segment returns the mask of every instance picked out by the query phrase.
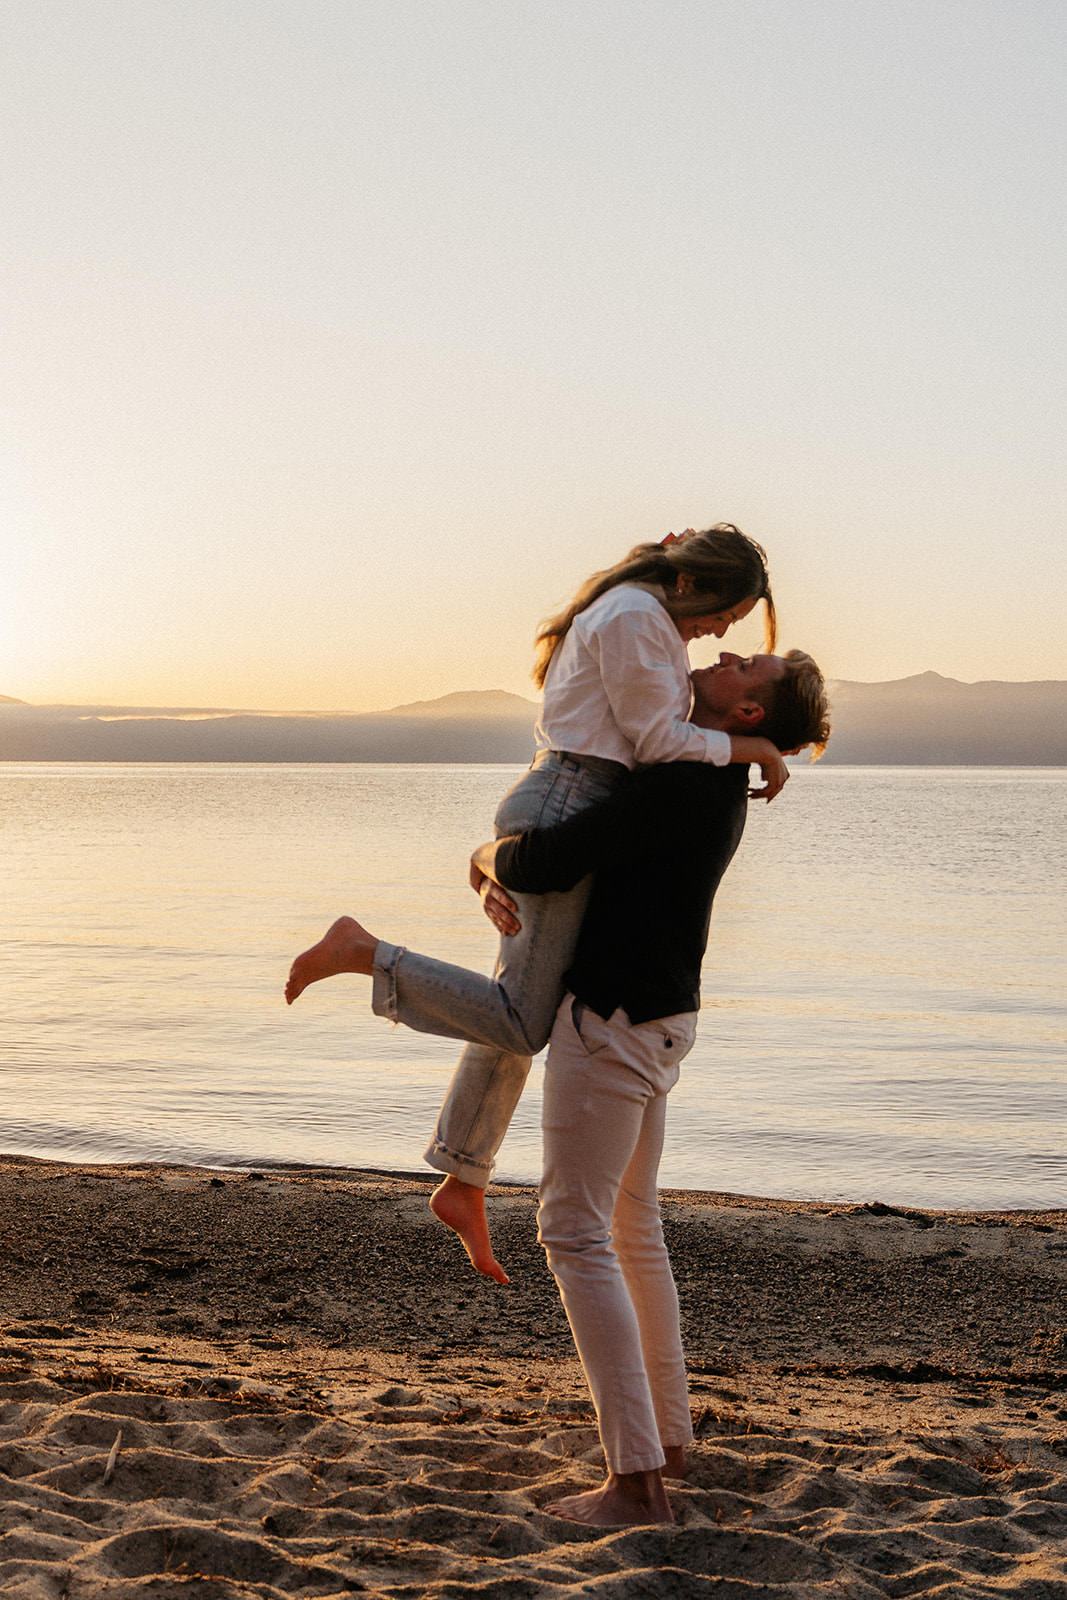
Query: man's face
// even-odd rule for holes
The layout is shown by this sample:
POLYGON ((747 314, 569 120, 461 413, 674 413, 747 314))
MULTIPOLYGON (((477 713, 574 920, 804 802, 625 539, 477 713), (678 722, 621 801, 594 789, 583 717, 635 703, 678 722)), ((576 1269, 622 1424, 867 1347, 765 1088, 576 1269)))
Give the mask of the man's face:
POLYGON ((694 694, 694 721, 710 716, 719 727, 736 721, 738 728, 749 727, 752 732, 758 732, 758 718, 753 724, 746 721, 745 710, 754 706, 761 707, 759 692, 779 679, 786 672, 786 663, 782 657, 771 655, 754 655, 747 658, 723 651, 717 664, 692 672, 691 677, 694 694))

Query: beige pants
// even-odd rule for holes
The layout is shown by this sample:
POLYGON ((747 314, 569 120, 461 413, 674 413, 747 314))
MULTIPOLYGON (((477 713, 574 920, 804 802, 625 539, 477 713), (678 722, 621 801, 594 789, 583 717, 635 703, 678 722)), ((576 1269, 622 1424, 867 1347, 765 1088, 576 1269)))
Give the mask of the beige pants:
POLYGON ((568 994, 559 1008, 546 1065, 543 1110, 544 1170, 540 1193, 539 1234, 556 1280, 593 1398, 608 1468, 616 1472, 651 1470, 664 1465, 664 1446, 684 1446, 692 1439, 692 1429, 676 1290, 664 1242, 658 1202, 657 1175, 663 1140, 666 1096, 678 1079, 680 1062, 692 1046, 698 1017, 692 1012, 633 1027, 620 1009, 606 1022, 568 994))

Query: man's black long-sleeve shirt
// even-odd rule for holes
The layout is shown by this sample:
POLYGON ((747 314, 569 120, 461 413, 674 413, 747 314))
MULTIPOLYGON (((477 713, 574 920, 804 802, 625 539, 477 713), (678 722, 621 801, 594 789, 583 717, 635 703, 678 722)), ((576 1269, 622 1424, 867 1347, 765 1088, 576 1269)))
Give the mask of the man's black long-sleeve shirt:
POLYGON ((740 764, 719 768, 695 761, 657 765, 630 776, 609 800, 591 807, 558 824, 501 839, 495 844, 494 873, 505 888, 530 893, 567 890, 592 871, 595 880, 571 967, 563 980, 576 997, 606 1019, 621 1005, 632 1024, 699 1009, 700 977, 714 894, 742 836, 747 810, 748 769, 740 764))

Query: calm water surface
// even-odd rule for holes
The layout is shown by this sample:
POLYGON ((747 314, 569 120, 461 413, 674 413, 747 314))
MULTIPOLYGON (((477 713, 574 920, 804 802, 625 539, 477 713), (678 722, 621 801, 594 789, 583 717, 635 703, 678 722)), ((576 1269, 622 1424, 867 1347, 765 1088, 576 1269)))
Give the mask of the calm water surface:
MULTIPOLYGON (((1 764, 4 1016, 0 1025, 0 1150, 77 1160, 162 1160, 225 1165, 295 1162, 416 1169, 457 1052, 456 1045, 395 1029, 369 1012, 367 979, 342 978, 314 987, 290 1011, 280 997, 288 962, 342 910, 357 914, 378 935, 489 970, 493 937, 465 883, 469 847, 485 836, 498 797, 521 769, 495 767, 1 764)), ((741 852, 719 894, 706 965, 700 1037, 672 1099, 664 1184, 751 1193, 955 1207, 1038 1207, 1067 1205, 1067 1093, 1063 1071, 1067 771, 909 768, 800 768, 779 802, 752 810, 741 852)), ((500 1158, 500 1176, 534 1180, 538 1170, 538 1067, 500 1158)))

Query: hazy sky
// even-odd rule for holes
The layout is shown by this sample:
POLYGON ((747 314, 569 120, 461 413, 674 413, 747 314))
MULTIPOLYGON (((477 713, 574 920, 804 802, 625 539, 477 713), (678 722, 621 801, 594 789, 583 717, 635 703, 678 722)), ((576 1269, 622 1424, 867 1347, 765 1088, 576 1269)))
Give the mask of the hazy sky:
POLYGON ((295 0, 5 0, 0 13, 5 315, 3 509, 11 550, 4 567, 0 691, 31 700, 367 710, 464 688, 503 687, 527 694, 532 629, 591 571, 669 529, 733 519, 769 548, 786 643, 808 646, 833 676, 878 680, 933 669, 961 679, 1067 677, 1064 392, 1067 8, 1057 0, 295 0))

